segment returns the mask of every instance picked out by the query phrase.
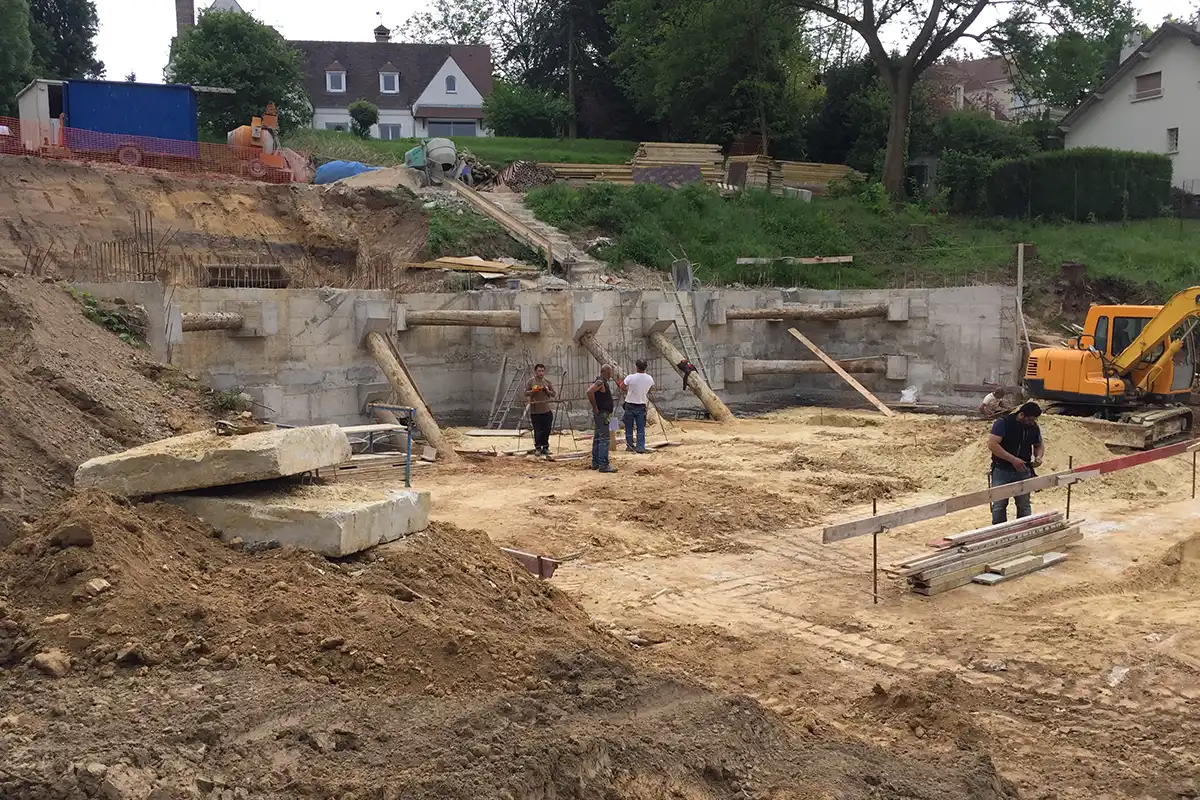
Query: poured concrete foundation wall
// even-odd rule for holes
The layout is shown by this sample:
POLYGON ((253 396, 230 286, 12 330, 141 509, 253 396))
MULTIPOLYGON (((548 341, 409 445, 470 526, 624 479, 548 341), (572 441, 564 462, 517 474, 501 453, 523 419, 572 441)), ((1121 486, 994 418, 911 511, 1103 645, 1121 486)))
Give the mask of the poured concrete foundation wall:
MULTIPOLYGON (((390 330, 425 399, 439 418, 481 421, 491 405, 502 359, 523 370, 526 361, 547 363, 552 381, 566 372, 576 381, 596 372, 595 359, 574 341, 584 323, 601 319, 595 338, 630 369, 636 357, 647 357, 659 386, 658 404, 664 408, 700 408, 675 372, 647 345, 646 332, 667 327, 672 341, 679 341, 670 321, 680 314, 673 295, 652 291, 493 291, 395 296, 387 291, 164 288, 156 284, 93 284, 82 287, 97 297, 144 304, 154 327, 150 340, 156 355, 224 390, 241 389, 272 410, 278 423, 361 422, 366 402, 386 399, 390 388, 361 341, 361 309, 370 308, 390 330), (522 329, 406 324, 407 312, 444 310, 521 311, 522 329), (268 315, 273 323, 244 331, 181 332, 170 322, 184 312, 243 313, 256 320, 268 315)), ((726 359, 795 360, 813 358, 786 330, 795 326, 835 359, 892 356, 887 373, 859 375, 860 381, 886 401, 897 401, 902 388, 918 386, 921 401, 974 406, 978 397, 957 395, 952 385, 1011 380, 1017 370, 1014 287, 978 286, 956 288, 860 291, 762 290, 696 292, 683 296, 683 305, 713 389, 731 405, 802 398, 859 405, 862 399, 834 375, 745 375, 741 381, 727 381, 726 359), (726 320, 727 310, 794 304, 835 307, 889 303, 889 316, 828 322, 726 320)))

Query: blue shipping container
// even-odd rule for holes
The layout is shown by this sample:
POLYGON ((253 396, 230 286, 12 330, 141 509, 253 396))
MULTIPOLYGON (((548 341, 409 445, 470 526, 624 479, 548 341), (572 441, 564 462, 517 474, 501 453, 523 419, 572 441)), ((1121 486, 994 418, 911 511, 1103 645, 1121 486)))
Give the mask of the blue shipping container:
POLYGON ((114 152, 124 145, 133 145, 148 155, 164 155, 191 158, 199 157, 197 103, 196 94, 190 86, 83 80, 70 80, 64 87, 63 105, 68 135, 68 149, 104 152, 114 152))

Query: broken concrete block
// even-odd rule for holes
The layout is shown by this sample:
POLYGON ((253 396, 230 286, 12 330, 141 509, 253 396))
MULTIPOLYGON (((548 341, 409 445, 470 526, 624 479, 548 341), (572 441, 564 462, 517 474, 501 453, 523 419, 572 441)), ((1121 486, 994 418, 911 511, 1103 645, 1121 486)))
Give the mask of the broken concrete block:
POLYGON ((743 366, 744 358, 740 356, 729 356, 724 359, 724 375, 725 383, 738 383, 744 380, 743 366))
POLYGON ((908 357, 903 355, 888 355, 886 358, 886 378, 889 380, 907 380, 908 376, 908 357))
POLYGON ((225 542, 241 537, 245 547, 252 549, 275 546, 300 548, 331 557, 345 556, 423 530, 428 526, 431 501, 429 491, 367 487, 342 484, 295 486, 283 490, 243 487, 217 495, 208 493, 170 495, 162 499, 201 518, 218 531, 225 542))
POLYGON ((532 303, 524 303, 519 306, 520 316, 520 333, 535 334, 540 333, 541 311, 540 305, 536 302, 532 303))
POLYGON ((76 488, 98 488, 114 494, 133 497, 244 483, 298 474, 339 464, 351 458, 351 446, 346 436, 338 425, 317 426, 261 431, 238 436, 218 436, 215 432, 205 431, 157 441, 122 452, 92 459, 78 468, 75 477, 76 488))

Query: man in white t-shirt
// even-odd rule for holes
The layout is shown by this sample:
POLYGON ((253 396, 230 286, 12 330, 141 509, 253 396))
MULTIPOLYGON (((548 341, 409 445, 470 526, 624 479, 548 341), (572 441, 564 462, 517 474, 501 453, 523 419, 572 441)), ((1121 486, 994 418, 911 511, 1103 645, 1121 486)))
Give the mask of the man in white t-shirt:
POLYGON ((638 359, 635 365, 638 372, 628 375, 620 384, 625 394, 624 407, 624 420, 627 451, 645 454, 645 430, 649 392, 654 385, 654 379, 646 373, 647 363, 644 359, 638 359), (633 433, 636 426, 636 445, 633 433))

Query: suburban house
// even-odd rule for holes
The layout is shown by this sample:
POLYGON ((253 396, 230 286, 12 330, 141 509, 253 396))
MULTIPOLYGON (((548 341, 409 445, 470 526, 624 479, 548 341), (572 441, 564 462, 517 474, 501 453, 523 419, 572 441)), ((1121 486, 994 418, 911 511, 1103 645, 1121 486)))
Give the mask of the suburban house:
POLYGON ((990 57, 965 61, 949 62, 937 66, 931 72, 939 92, 945 94, 948 105, 955 110, 975 110, 985 112, 997 120, 1016 122, 1039 116, 1048 109, 1043 102, 1021 96, 1016 90, 1008 62, 1003 57, 990 57))
POLYGON ((1143 42, 1140 33, 1130 37, 1122 51, 1120 66, 1106 82, 1063 119, 1060 125, 1065 134, 1065 148, 1098 147, 1167 154, 1173 160, 1173 185, 1200 195, 1200 25, 1168 21, 1143 42))
POLYGON ((463 137, 488 135, 483 126, 483 102, 492 90, 492 66, 490 48, 484 45, 435 45, 390 42, 390 31, 382 25, 374 30, 374 42, 291 41, 305 56, 306 88, 314 108, 313 128, 348 130, 350 121, 348 105, 358 99, 366 99, 378 107, 381 121, 371 132, 376 139, 391 140, 412 137, 463 137))
MULTIPOLYGON (((304 58, 305 88, 313 107, 313 128, 331 130, 350 130, 349 104, 362 98, 379 107, 380 121, 371 131, 373 138, 388 140, 428 137, 461 137, 489 135, 483 125, 483 101, 492 91, 492 65, 490 48, 484 45, 438 45, 392 42, 389 29, 381 25, 373 30, 373 42, 290 41, 304 58)), ((175 0, 177 30, 196 24, 194 0, 175 0)), ((237 0, 214 0, 207 10, 243 12, 237 0)))

